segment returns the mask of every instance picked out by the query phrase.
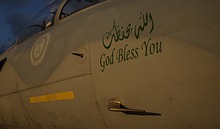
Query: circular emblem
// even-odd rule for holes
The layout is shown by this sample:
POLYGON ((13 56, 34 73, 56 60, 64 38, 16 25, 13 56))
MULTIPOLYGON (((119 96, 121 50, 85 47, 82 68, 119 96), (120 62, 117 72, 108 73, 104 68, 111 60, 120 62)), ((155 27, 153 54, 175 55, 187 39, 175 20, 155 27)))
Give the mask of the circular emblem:
POLYGON ((44 35, 39 38, 34 44, 31 50, 30 58, 32 65, 37 66, 43 61, 48 45, 50 38, 50 34, 48 33, 44 35))

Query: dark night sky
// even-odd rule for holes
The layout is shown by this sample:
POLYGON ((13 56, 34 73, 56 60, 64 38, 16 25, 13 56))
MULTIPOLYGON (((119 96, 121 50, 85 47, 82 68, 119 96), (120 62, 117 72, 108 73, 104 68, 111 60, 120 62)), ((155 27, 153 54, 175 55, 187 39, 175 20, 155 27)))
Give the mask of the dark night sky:
POLYGON ((42 9, 54 0, 0 0, 0 54, 4 51, 14 43, 17 35, 18 35, 22 28, 26 26, 35 15, 42 9))

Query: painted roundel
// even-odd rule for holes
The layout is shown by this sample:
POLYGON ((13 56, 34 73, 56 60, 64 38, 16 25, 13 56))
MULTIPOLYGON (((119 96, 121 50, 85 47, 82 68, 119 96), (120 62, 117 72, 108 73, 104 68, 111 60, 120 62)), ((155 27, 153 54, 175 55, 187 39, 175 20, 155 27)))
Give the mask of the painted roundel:
POLYGON ((50 33, 48 33, 44 35, 37 40, 33 46, 31 50, 30 57, 31 62, 33 66, 37 66, 41 64, 40 63, 43 61, 45 54, 46 53, 50 38, 50 33))

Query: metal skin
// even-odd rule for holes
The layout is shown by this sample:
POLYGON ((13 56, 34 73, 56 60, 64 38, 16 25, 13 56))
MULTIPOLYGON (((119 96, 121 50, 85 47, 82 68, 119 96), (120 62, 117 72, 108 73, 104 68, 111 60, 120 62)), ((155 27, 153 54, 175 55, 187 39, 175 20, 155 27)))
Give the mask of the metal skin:
POLYGON ((199 0, 187 1, 168 1, 156 0, 152 1, 140 0, 109 0, 77 12, 59 21, 59 14, 66 0, 60 6, 55 17, 55 25, 31 37, 22 43, 10 49, 0 56, 0 62, 6 58, 6 62, 1 62, 2 68, 0 72, 0 125, 1 129, 77 129, 187 129, 220 129, 220 109, 220 44, 219 40, 220 28, 220 18, 219 1, 203 1, 199 0))

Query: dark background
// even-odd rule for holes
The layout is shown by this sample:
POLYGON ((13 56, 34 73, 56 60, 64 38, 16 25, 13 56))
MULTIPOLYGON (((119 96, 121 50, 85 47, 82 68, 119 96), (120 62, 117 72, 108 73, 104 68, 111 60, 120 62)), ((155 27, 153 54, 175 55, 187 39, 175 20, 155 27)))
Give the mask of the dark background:
POLYGON ((0 0, 0 54, 1 54, 8 48, 14 44, 17 36, 22 29, 29 23, 37 13, 49 4, 56 0, 0 0))

